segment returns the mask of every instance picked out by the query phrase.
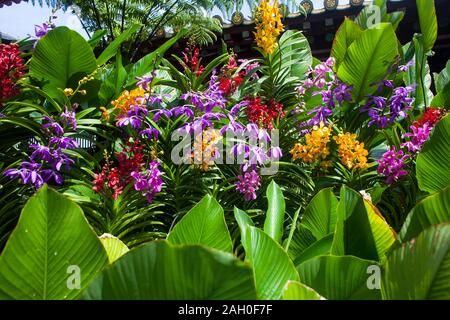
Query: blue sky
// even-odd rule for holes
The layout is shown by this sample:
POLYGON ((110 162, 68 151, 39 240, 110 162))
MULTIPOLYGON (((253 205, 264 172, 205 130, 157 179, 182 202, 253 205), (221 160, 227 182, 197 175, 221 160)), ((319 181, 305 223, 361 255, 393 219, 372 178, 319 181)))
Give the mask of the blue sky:
MULTIPOLYGON (((14 4, 11 6, 6 6, 0 9, 0 32, 20 39, 25 37, 30 34, 34 36, 34 25, 41 24, 46 21, 51 14, 51 9, 47 7, 34 6, 29 3, 24 2, 19 4, 14 4)), ((77 17, 69 12, 59 11, 57 14, 58 18, 54 21, 57 26, 65 25, 87 37, 77 17)), ((313 0, 314 6, 316 8, 323 8, 323 0, 313 0)), ((244 8, 244 14, 246 14, 249 8, 244 8)), ((280 2, 288 2, 293 0, 286 0, 280 2)), ((219 12, 213 12, 213 14, 217 14, 219 12)))
MULTIPOLYGON (((6 6, 0 9, 0 32, 18 38, 22 38, 30 34, 34 35, 34 25, 41 24, 46 21, 47 21, 52 12, 51 8, 45 7, 33 6, 29 3, 24 2, 19 4, 14 4, 10 6, 6 6)), ((59 11, 57 14, 58 18, 54 21, 57 26, 66 25, 84 35, 86 35, 82 28, 81 24, 76 16, 68 12, 59 11)))

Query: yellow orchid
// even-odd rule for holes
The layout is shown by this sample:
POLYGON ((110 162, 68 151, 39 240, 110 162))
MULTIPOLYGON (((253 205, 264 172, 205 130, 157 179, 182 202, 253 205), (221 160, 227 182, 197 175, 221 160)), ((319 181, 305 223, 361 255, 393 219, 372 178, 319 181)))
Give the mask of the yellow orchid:
POLYGON ((272 5, 268 0, 262 0, 259 6, 256 11, 256 17, 255 21, 256 25, 256 31, 254 33, 256 40, 257 45, 267 54, 272 54, 274 50, 277 46, 277 39, 280 34, 284 31, 284 26, 281 21, 282 15, 279 9, 278 2, 275 0, 272 5))

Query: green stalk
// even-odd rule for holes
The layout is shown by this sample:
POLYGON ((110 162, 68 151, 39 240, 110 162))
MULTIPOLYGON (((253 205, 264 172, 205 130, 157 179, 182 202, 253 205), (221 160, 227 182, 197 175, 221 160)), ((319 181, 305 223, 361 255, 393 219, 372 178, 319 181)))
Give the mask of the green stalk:
POLYGON ((296 212, 294 216, 289 234, 285 247, 285 251, 288 252, 289 247, 293 237, 294 233, 297 228, 297 221, 299 217, 299 214, 301 210, 301 206, 296 212))

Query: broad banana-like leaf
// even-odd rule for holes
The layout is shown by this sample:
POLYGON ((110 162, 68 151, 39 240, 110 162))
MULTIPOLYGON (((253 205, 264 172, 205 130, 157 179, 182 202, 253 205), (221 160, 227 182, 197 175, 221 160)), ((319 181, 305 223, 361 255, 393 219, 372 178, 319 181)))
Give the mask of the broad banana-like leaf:
POLYGON ((256 299, 255 286, 251 268, 230 254, 196 245, 173 246, 164 241, 155 241, 136 248, 126 254, 114 264, 104 270, 91 284, 85 294, 84 299, 97 300, 225 300, 256 299))
POLYGON ((352 256, 321 256, 307 261, 298 267, 301 283, 313 289, 319 294, 325 298, 331 300, 377 300, 381 298, 380 290, 378 288, 377 278, 372 279, 371 276, 376 278, 377 274, 372 275, 370 270, 379 268, 376 261, 363 260, 352 256))
POLYGON ((418 238, 401 246, 390 254, 383 269, 384 269, 382 280, 382 293, 384 299, 394 300, 396 299, 423 300, 450 299, 450 253, 449 249, 450 245, 450 224, 445 224, 430 227, 420 234, 418 238))
POLYGON ((396 36, 391 23, 381 23, 375 28, 365 30, 358 39, 355 40, 349 47, 345 57, 337 72, 338 77, 349 85, 353 86, 352 94, 355 101, 361 101, 364 97, 373 93, 377 89, 373 84, 382 80, 387 74, 389 69, 399 54, 396 36))
POLYGON ((450 186, 441 191, 426 198, 417 204, 409 214, 403 226, 399 236, 402 242, 409 241, 419 235, 419 234, 430 226, 450 222, 450 186))
POLYGON ((172 244, 200 244, 223 251, 232 252, 232 242, 225 220, 223 208, 220 205, 214 198, 209 195, 207 195, 178 222, 168 236, 167 241, 172 244))
POLYGON ((429 140, 425 144, 416 161, 416 169, 419 188, 424 191, 431 193, 437 192, 447 187, 450 183, 450 163, 449 159, 450 149, 450 116, 446 115, 436 126, 429 140))
POLYGON ((30 75, 42 82, 44 91, 59 101, 64 101, 64 95, 62 90, 69 87, 74 89, 78 85, 78 81, 85 76, 92 73, 97 67, 97 63, 92 48, 80 34, 65 27, 58 27, 47 33, 38 43, 32 57, 30 64, 30 75))
POLYGON ((261 230, 255 227, 247 226, 246 235, 243 244, 246 254, 246 258, 251 264, 253 269, 258 297, 265 300, 281 299, 283 288, 287 281, 291 280, 298 281, 299 279, 297 271, 293 263, 290 259, 287 254, 281 246, 269 236, 261 230))
POLYGON ((12 234, 0 259, 0 299, 43 300, 60 300, 77 298, 101 269, 107 264, 107 255, 104 248, 85 218, 80 207, 63 196, 44 185, 27 203, 24 208, 17 227, 12 234))
POLYGON ((122 256, 129 251, 129 248, 118 238, 110 234, 103 234, 103 235, 99 237, 99 238, 103 245, 107 253, 108 257, 109 263, 113 263, 114 262, 122 256))
POLYGON ((319 295, 316 291, 306 286, 299 282, 295 281, 288 281, 288 282, 285 287, 283 293, 283 300, 324 300, 324 298, 319 295))
POLYGON ((333 242, 331 253, 335 255, 351 255, 359 257, 363 259, 379 261, 383 258, 394 242, 396 238, 396 234, 373 204, 363 199, 359 193, 343 185, 341 192, 341 196, 337 211, 338 215, 335 236, 333 242))
POLYGON ((285 202, 283 194, 281 188, 273 180, 269 186, 267 190, 268 208, 266 216, 264 227, 264 231, 277 242, 281 241, 283 234, 284 225, 285 207, 285 202))

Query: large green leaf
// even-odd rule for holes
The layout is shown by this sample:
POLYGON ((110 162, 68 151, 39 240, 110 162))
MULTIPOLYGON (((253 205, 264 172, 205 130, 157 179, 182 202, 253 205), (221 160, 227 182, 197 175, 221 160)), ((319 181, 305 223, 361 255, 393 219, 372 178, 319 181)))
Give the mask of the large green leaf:
POLYGON ((303 79, 308 69, 312 64, 312 55, 308 40, 306 38, 299 30, 288 30, 279 38, 279 45, 276 49, 271 59, 273 63, 273 69, 280 72, 278 80, 280 80, 286 76, 303 79))
POLYGON ((289 281, 286 285, 283 292, 283 300, 324 300, 324 298, 319 295, 316 291, 306 286, 299 282, 295 281, 289 281))
POLYGON ((288 249, 288 253, 291 259, 295 261, 298 257, 302 255, 304 251, 310 247, 318 241, 314 236, 310 230, 301 223, 300 223, 295 231, 291 241, 288 249))
POLYGON ((348 48, 354 41, 360 37, 363 31, 356 23, 349 19, 346 16, 344 21, 339 28, 334 38, 331 54, 336 60, 335 68, 338 69, 339 65, 343 62, 348 48))
POLYGON ((335 231, 336 220, 337 218, 337 213, 336 213, 338 201, 333 192, 332 188, 326 188, 318 192, 309 203, 305 210, 301 223, 310 230, 316 239, 319 240, 335 231))
POLYGON ((68 87, 75 87, 80 79, 86 75, 92 73, 97 67, 96 59, 91 47, 82 36, 66 27, 57 27, 51 31, 39 41, 33 54, 30 64, 30 75, 42 82, 44 90, 53 98, 57 98, 61 101, 64 97, 62 90, 68 87))
POLYGON ((355 21, 357 25, 364 29, 374 28, 378 22, 386 22, 391 23, 395 31, 398 27, 398 26, 404 17, 404 11, 399 11, 388 13, 387 10, 386 0, 373 0, 373 6, 365 6, 360 12, 357 17, 355 21), (374 6, 378 6, 379 10, 379 16, 377 11, 376 11, 374 6))
POLYGON ((310 246, 303 251, 299 255, 294 258, 294 264, 297 268, 301 264, 310 259, 317 257, 317 256, 328 255, 331 251, 332 246, 334 237, 334 233, 332 233, 326 236, 310 245, 310 246))
POLYGON ((449 81, 442 89, 433 99, 431 103, 431 106, 444 108, 449 111, 450 101, 450 83, 449 81))
POLYGON ((431 226, 448 222, 450 222, 450 186, 441 191, 426 198, 417 204, 409 214, 403 226, 399 236, 402 242, 408 241, 418 236, 422 231, 431 226))
POLYGON ((107 35, 107 31, 106 30, 98 29, 100 30, 96 30, 94 34, 92 36, 88 41, 88 43, 93 49, 97 47, 100 43, 105 35, 107 35))
POLYGON ((107 262, 107 255, 102 245, 86 220, 81 209, 71 201, 44 185, 27 203, 24 208, 17 227, 11 236, 3 253, 0 257, 0 299, 48 299, 52 300, 67 299, 74 299, 85 289, 94 277, 103 267, 107 262), (76 276, 76 271, 80 272, 80 288, 76 288, 76 281, 72 282, 71 275, 76 276))
POLYGON ((112 99, 119 96, 122 92, 125 82, 127 78, 127 73, 122 63, 122 57, 120 52, 118 52, 116 58, 115 64, 107 69, 102 76, 103 77, 101 86, 98 95, 102 104, 108 104, 110 101, 112 99))
POLYGON ((223 251, 232 252, 232 241, 225 221, 223 208, 220 205, 214 198, 209 195, 207 195, 178 222, 168 236, 167 241, 173 244, 200 244, 223 251))
POLYGON ((428 106, 433 98, 433 94, 430 88, 432 83, 432 78, 430 72, 430 68, 427 62, 426 52, 424 51, 423 40, 423 35, 415 35, 413 40, 410 44, 403 47, 405 53, 410 50, 410 46, 414 46, 414 64, 408 68, 404 78, 406 85, 417 87, 413 94, 414 100, 414 107, 417 109, 423 109, 428 106))
POLYGON ((281 188, 273 180, 269 186, 267 190, 268 208, 264 225, 264 231, 277 242, 281 241, 283 234, 283 229, 285 210, 285 202, 283 194, 281 188))
POLYGON ((440 191, 450 185, 450 163, 449 159, 450 151, 450 116, 448 115, 438 123, 428 142, 427 141, 417 158, 416 164, 417 178, 420 189, 427 192, 432 193, 440 191))
POLYGON ((118 299, 129 300, 198 300, 206 299, 211 300, 219 299, 223 300, 256 299, 255 287, 251 269, 245 264, 230 254, 217 251, 200 246, 173 246, 164 241, 158 241, 149 243, 132 250, 111 266, 105 269, 91 284, 85 294, 85 298, 97 300, 103 299, 112 300, 118 299))
POLYGON ((238 224, 240 230, 241 236, 241 242, 243 243, 246 241, 247 237, 247 226, 254 226, 254 224, 252 220, 247 214, 247 213, 235 207, 234 210, 234 216, 238 224))
POLYGON ((437 37, 438 26, 435 8, 434 0, 416 0, 417 10, 418 10, 419 22, 423 39, 424 48, 425 52, 430 51, 433 47, 436 41, 437 37))
POLYGON ((99 237, 99 238, 103 245, 107 253, 109 262, 112 263, 114 262, 129 251, 129 248, 118 238, 110 234, 103 234, 103 235, 99 237))
POLYGON ((382 279, 382 288, 383 298, 388 299, 415 299, 420 300, 429 299, 433 300, 438 299, 450 300, 450 253, 449 249, 450 243, 450 224, 434 226, 426 230, 415 240, 405 244, 391 253, 384 267, 384 271, 382 279))
POLYGON ((100 67, 101 66, 109 61, 109 59, 110 59, 117 54, 119 49, 120 49, 121 44, 129 39, 134 35, 134 33, 142 26, 139 24, 135 24, 122 33, 113 41, 106 47, 97 59, 97 63, 100 67))
POLYGON ((382 80, 386 75, 390 66, 394 63, 396 58, 399 55, 396 35, 390 23, 381 23, 376 28, 365 30, 360 37, 353 42, 348 49, 344 60, 340 66, 337 73, 340 79, 353 87, 352 91, 354 100, 359 101, 367 95, 371 94, 377 89, 373 84, 382 80))
POLYGON ((436 90, 438 93, 444 90, 445 86, 450 82, 450 60, 449 60, 446 65, 446 69, 445 67, 439 74, 435 74, 435 84, 436 90))
POLYGON ((246 259, 252 264, 258 297, 265 300, 274 299, 281 299, 283 288, 287 281, 292 280, 299 280, 298 274, 292 262, 282 247, 269 236, 261 230, 255 227, 247 226, 246 237, 242 239, 246 254, 246 259))
POLYGON ((337 214, 336 210, 338 202, 331 188, 327 188, 321 190, 315 195, 306 208, 300 224, 295 231, 289 250, 289 254, 292 258, 296 266, 303 262, 316 256, 328 254, 330 251, 335 229, 337 214))
POLYGON ((343 185, 341 191, 341 195, 339 204, 337 210, 338 215, 335 235, 331 252, 335 255, 353 255, 365 259, 379 261, 383 258, 395 240, 396 235, 376 208, 371 203, 367 201, 357 192, 343 185))
POLYGON ((334 300, 375 300, 380 299, 380 290, 374 289, 369 289, 368 283, 369 277, 368 271, 371 266, 377 267, 377 263, 373 261, 364 260, 351 256, 322 256, 307 261, 298 267, 300 278, 302 283, 314 289, 319 294, 327 299, 334 300))
POLYGON ((172 46, 182 37, 187 33, 187 29, 183 29, 163 44, 157 49, 149 54, 145 56, 132 65, 131 69, 128 73, 128 77, 126 82, 126 86, 132 86, 137 82, 136 77, 142 76, 149 73, 154 70, 161 60, 165 52, 172 46))

